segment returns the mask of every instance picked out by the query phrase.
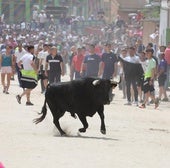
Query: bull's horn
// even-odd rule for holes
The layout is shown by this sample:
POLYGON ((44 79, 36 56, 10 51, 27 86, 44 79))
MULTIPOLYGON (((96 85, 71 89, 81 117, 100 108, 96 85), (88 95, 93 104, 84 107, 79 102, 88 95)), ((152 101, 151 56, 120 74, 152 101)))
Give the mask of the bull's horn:
POLYGON ((100 82, 100 80, 94 80, 93 83, 94 86, 98 85, 100 82))
POLYGON ((114 79, 112 79, 110 80, 112 84, 120 84, 121 82, 121 77, 119 77, 121 76, 117 77, 114 79))

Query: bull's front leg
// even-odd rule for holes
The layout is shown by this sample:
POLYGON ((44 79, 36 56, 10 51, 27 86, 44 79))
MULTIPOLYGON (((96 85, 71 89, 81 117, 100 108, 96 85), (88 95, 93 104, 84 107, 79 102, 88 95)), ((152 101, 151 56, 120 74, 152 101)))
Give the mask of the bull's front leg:
POLYGON ((86 132, 87 127, 88 129, 88 124, 85 116, 82 116, 78 115, 78 116, 84 127, 79 129, 79 132, 86 132))
POLYGON ((106 131, 104 119, 104 107, 105 106, 101 105, 98 110, 99 111, 97 111, 100 117, 101 121, 101 126, 100 130, 102 134, 106 134, 106 131))

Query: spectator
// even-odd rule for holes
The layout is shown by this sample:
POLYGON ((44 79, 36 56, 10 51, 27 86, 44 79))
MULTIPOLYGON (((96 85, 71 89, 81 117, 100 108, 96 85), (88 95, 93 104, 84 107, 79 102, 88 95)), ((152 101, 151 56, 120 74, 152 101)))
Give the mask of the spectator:
POLYGON ((81 74, 80 73, 82 64, 84 59, 84 55, 82 53, 82 49, 79 47, 77 50, 77 55, 74 56, 72 62, 71 67, 70 78, 72 81, 75 75, 75 79, 77 79, 81 78, 81 74))
POLYGON ((45 71, 46 59, 49 54, 49 48, 48 44, 44 44, 43 46, 43 50, 39 53, 39 57, 40 63, 39 70, 41 77, 40 76, 41 84, 41 93, 44 93, 46 89, 48 82, 48 76, 46 76, 45 71))
POLYGON ((19 104, 21 104, 21 101, 22 97, 26 95, 26 100, 27 98, 26 104, 27 106, 31 106, 34 105, 30 100, 31 91, 37 86, 37 70, 36 66, 34 62, 34 55, 33 57, 34 51, 34 46, 31 45, 27 47, 28 51, 23 57, 21 57, 19 62, 18 63, 19 68, 22 68, 21 65, 23 64, 23 69, 22 69, 21 74, 22 74, 21 81, 22 88, 24 89, 22 94, 21 95, 17 95, 16 98, 19 104))
MULTIPOLYGON (((119 61, 118 64, 118 71, 121 78, 121 83, 119 87, 121 90, 122 88, 123 94, 123 99, 125 99, 127 95, 126 92, 126 86, 125 75, 123 70, 123 66, 121 61, 119 61)), ((127 55, 127 49, 122 49, 120 55, 120 57, 124 59, 127 55)))
POLYGON ((144 78, 143 89, 145 96, 144 102, 143 102, 141 106, 138 107, 143 108, 147 107, 146 106, 147 101, 148 102, 149 97, 151 97, 155 104, 155 108, 157 108, 159 105, 159 101, 156 97, 155 99, 154 89, 155 91, 154 86, 154 84, 153 84, 155 76, 156 61, 153 58, 153 51, 154 53, 153 49, 147 49, 146 52, 146 58, 147 56, 146 65, 146 69, 144 73, 144 78))
POLYGON ((105 51, 102 56, 100 66, 99 72, 99 76, 103 75, 102 76, 102 78, 105 79, 109 79, 114 78, 117 74, 117 58, 116 56, 111 49, 111 44, 107 43, 106 45, 105 43, 105 51))
POLYGON ((164 98, 162 100, 163 101, 168 101, 168 97, 167 96, 165 87, 165 83, 167 76, 167 61, 166 63, 164 56, 165 56, 163 53, 159 55, 160 62, 158 66, 158 75, 157 73, 158 77, 159 91, 159 97, 160 101, 162 97, 163 94, 164 98))
MULTIPOLYGON (((127 74, 129 73, 125 72, 125 77, 127 93, 127 100, 128 102, 124 105, 131 105, 132 101, 131 100, 131 86, 132 86, 134 93, 135 103, 138 107, 138 98, 137 83, 137 77, 132 76, 132 74, 127 74)), ((135 49, 134 47, 130 47, 128 51, 128 53, 129 55, 123 59, 126 61, 132 63, 140 63, 140 61, 139 57, 135 55, 135 49)), ((129 66, 131 66, 130 64, 129 66)))
MULTIPOLYGON (((144 78, 143 74, 140 76, 139 77, 137 81, 138 94, 140 101, 140 103, 142 103, 144 98, 143 91, 142 90, 143 86, 143 82, 144 78)), ((145 52, 141 52, 139 56, 141 65, 142 65, 143 70, 145 73, 146 67, 146 56, 145 52)))
POLYGON ((165 59, 167 63, 167 77, 165 85, 166 90, 170 90, 168 88, 170 84, 170 42, 169 42, 165 51, 165 59))
MULTIPOLYGON (((15 50, 15 54, 14 54, 16 62, 16 65, 15 65, 18 78, 19 86, 22 87, 21 84, 21 76, 20 67, 19 69, 18 64, 22 56, 26 54, 27 52, 23 47, 21 42, 20 42, 15 50)), ((22 68, 22 65, 21 66, 22 68)))
POLYGON ((39 26, 41 30, 45 28, 45 25, 47 21, 47 16, 44 10, 41 10, 41 11, 38 17, 39 17, 39 23, 40 25, 39 26))
POLYGON ((1 81, 3 88, 3 93, 9 94, 8 89, 9 91, 11 76, 13 71, 15 67, 14 59, 12 58, 14 58, 11 53, 12 47, 13 46, 8 46, 7 44, 6 48, 0 57, 0 61, 1 75, 1 81), (6 82, 5 83, 5 78, 8 81, 6 82))
POLYGON ((46 61, 45 73, 46 77, 48 75, 49 82, 50 84, 52 83, 56 83, 61 81, 61 75, 64 76, 64 66, 62 57, 57 52, 57 47, 53 46, 52 48, 51 46, 51 50, 50 52, 51 54, 47 56, 46 61), (49 66, 49 70, 47 74, 47 72, 49 66))
POLYGON ((86 69, 86 73, 85 76, 88 77, 98 77, 99 67, 99 66, 101 59, 95 52, 95 45, 91 44, 89 47, 89 53, 90 51, 89 55, 86 55, 83 62, 81 69, 81 75, 83 75, 83 70, 86 69))

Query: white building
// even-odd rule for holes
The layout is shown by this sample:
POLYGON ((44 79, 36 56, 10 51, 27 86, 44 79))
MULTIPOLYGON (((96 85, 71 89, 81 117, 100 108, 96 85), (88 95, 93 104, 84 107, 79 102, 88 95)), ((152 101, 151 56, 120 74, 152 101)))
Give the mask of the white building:
POLYGON ((170 41, 170 28, 169 30, 170 26, 170 0, 161 0, 160 16, 160 22, 159 37, 159 44, 162 45, 166 45, 168 41, 169 43, 170 41))

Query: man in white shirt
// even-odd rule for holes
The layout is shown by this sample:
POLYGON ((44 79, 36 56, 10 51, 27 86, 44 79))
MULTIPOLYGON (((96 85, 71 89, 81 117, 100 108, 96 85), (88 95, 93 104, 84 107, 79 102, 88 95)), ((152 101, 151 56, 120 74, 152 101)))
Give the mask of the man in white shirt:
POLYGON ((21 76, 20 67, 19 69, 18 64, 22 56, 26 54, 28 52, 22 47, 22 43, 18 43, 18 45, 16 49, 15 50, 15 54, 14 54, 16 62, 16 70, 18 78, 19 85, 21 88, 21 79, 20 81, 21 76))
POLYGON ((43 50, 40 52, 38 56, 40 60, 40 67, 39 71, 41 76, 41 92, 43 93, 45 90, 48 83, 48 78, 45 74, 45 70, 46 60, 47 56, 51 53, 49 53, 49 48, 48 44, 44 44, 43 46, 43 50))
POLYGON ((37 85, 37 69, 34 60, 34 55, 33 57, 34 51, 34 46, 28 46, 28 53, 27 53, 22 57, 21 58, 19 62, 18 61, 18 65, 21 69, 21 64, 23 64, 23 69, 21 71, 22 76, 21 77, 22 88, 24 89, 22 94, 21 95, 17 95, 16 98, 19 104, 21 104, 21 99, 25 94, 27 99, 26 105, 29 106, 34 104, 32 102, 31 104, 30 97, 31 92, 37 85))
POLYGON ((44 10, 41 10, 40 15, 39 13, 39 17, 40 29, 41 29, 45 28, 45 24, 47 20, 47 16, 44 10))
MULTIPOLYGON (((131 86, 132 86, 134 93, 135 104, 138 105, 138 94, 137 85, 137 81, 136 77, 132 76, 134 75, 127 72, 125 72, 126 89, 127 93, 127 100, 128 102, 124 105, 131 105, 132 102, 130 101, 132 101, 131 96, 131 86)), ((136 54, 135 48, 134 47, 130 47, 128 50, 128 56, 124 58, 123 59, 128 62, 133 63, 135 64, 140 63, 140 59, 136 54)), ((127 66, 131 66, 130 64, 127 66)))

